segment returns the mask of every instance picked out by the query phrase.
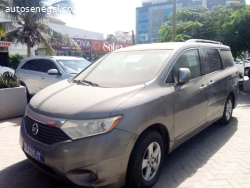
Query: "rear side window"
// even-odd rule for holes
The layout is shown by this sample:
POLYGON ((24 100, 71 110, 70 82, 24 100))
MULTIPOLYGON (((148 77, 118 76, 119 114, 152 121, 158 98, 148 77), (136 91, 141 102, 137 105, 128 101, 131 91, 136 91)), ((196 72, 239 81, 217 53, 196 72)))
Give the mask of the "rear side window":
POLYGON ((221 49, 220 51, 221 57, 224 65, 224 69, 225 68, 229 67, 234 66, 234 63, 232 55, 230 50, 221 49))
POLYGON ((47 73, 49 71, 47 70, 53 69, 57 69, 57 68, 53 62, 46 60, 41 59, 37 59, 35 60, 31 60, 25 63, 21 68, 22 69, 30 70, 35 71, 47 73))
POLYGON ((203 60, 204 73, 206 74, 217 71, 221 69, 222 69, 222 67, 220 55, 218 49, 204 48, 202 50, 203 58, 204 62, 203 60))
POLYGON ((201 76, 200 61, 199 54, 198 50, 194 49, 195 50, 190 50, 183 52, 176 62, 174 66, 170 72, 166 81, 166 83, 178 83, 178 73, 180 68, 189 68, 191 76, 191 79, 201 76))
POLYGON ((36 60, 32 60, 28 61, 20 68, 23 69, 35 71, 37 71, 38 67, 40 66, 38 61, 36 60))

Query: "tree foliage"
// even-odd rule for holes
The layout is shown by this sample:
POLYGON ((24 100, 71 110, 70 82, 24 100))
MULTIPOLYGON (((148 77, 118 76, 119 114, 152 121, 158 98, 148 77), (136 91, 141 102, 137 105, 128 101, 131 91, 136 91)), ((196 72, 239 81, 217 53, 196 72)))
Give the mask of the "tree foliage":
MULTIPOLYGON (((176 18, 177 23, 176 26, 176 41, 185 41, 188 39, 199 39, 214 40, 219 41, 226 45, 230 46, 232 53, 235 58, 241 56, 244 51, 250 50, 250 30, 247 28, 250 28, 250 5, 240 4, 242 5, 235 5, 226 7, 224 6, 218 6, 209 11, 204 7, 184 9, 177 11, 176 18)), ((158 41, 161 42, 172 41, 172 25, 170 21, 167 25, 162 25, 159 31, 160 35, 158 41)), ((168 20, 172 20, 172 15, 170 15, 168 20)))
POLYGON ((13 22, 0 22, 0 34, 4 34, 5 40, 15 43, 20 43, 27 46, 27 55, 30 56, 31 48, 40 45, 48 49, 49 55, 53 55, 54 51, 50 44, 52 42, 59 42, 64 43, 78 47, 74 40, 67 36, 50 28, 47 24, 50 18, 49 16, 55 16, 60 13, 56 7, 61 6, 71 6, 71 0, 58 0, 51 4, 47 4, 50 2, 47 0, 0 0, 0 10, 4 13, 6 18, 13 22), (47 11, 30 11, 34 7, 46 8, 46 10, 51 9, 50 14, 47 14, 47 11), (28 8, 29 11, 23 11, 17 9, 13 9, 17 7, 23 7, 28 8), (12 10, 9 8, 12 7, 12 10))
POLYGON ((15 70, 19 64, 21 60, 22 58, 23 60, 23 56, 22 56, 17 53, 18 54, 9 54, 10 67, 15 70))
POLYGON ((117 41, 116 37, 112 34, 109 34, 106 39, 106 41, 110 41, 115 42, 117 41))

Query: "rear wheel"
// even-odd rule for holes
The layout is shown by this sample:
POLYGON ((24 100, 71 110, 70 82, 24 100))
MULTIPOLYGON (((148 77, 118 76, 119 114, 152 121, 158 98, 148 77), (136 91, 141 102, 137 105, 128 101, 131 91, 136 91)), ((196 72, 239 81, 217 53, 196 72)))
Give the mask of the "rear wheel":
POLYGON ((219 122, 224 125, 230 124, 229 123, 230 121, 232 116, 233 108, 233 100, 231 96, 229 95, 225 104, 223 115, 219 122))
POLYGON ((127 187, 136 188, 148 188, 154 185, 159 177, 160 173, 160 170, 163 158, 164 150, 164 146, 163 141, 161 135, 157 132, 153 130, 148 130, 147 132, 143 133, 143 134, 139 139, 136 144, 131 155, 131 156, 128 167, 127 174, 126 185, 127 187))

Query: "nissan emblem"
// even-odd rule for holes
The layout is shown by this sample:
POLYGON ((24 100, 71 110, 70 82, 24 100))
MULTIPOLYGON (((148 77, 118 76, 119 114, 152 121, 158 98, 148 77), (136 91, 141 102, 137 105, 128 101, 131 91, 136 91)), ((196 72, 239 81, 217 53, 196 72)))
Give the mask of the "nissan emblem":
POLYGON ((39 127, 37 123, 36 123, 32 125, 32 131, 33 135, 37 135, 39 131, 39 127))

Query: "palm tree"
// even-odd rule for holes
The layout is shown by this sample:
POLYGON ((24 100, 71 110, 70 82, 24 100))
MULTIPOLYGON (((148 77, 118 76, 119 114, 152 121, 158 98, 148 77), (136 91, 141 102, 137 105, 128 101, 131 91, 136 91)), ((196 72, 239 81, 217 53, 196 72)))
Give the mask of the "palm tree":
POLYGON ((79 49, 73 39, 63 34, 52 29, 46 24, 51 16, 55 16, 59 14, 57 7, 66 7, 71 6, 71 0, 57 0, 50 5, 48 0, 0 0, 0 9, 3 13, 7 19, 11 20, 11 22, 0 22, 0 34, 5 33, 4 38, 8 41, 15 43, 20 43, 27 46, 27 55, 30 56, 31 54, 31 48, 36 46, 41 45, 47 49, 49 54, 53 56, 54 51, 50 44, 52 42, 60 42, 75 46, 79 49), (20 8, 25 6, 25 10, 20 8), (34 11, 34 8, 39 11, 34 11), (47 14, 49 10, 50 14, 47 14), (40 6, 40 11, 38 10, 40 6), (19 9, 16 8, 19 7, 19 9))

